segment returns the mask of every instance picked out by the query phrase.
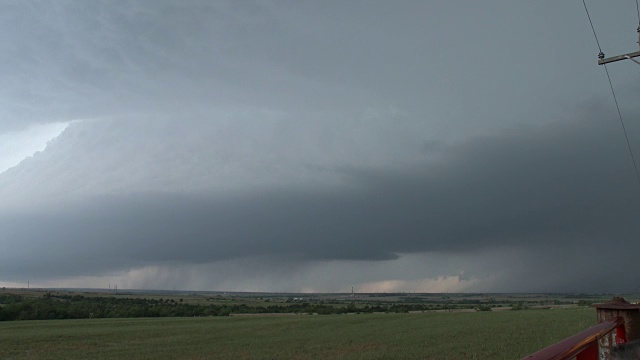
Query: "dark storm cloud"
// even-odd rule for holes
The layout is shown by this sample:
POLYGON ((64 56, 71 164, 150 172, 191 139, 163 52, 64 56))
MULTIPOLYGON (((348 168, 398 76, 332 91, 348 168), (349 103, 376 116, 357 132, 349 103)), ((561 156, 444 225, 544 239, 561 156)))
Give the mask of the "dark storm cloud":
MULTIPOLYGON (((472 253, 482 249, 509 247, 531 249, 532 254, 552 254, 573 262, 574 267, 584 266, 592 257, 595 248, 604 244, 610 249, 623 246, 628 251, 620 255, 622 263, 639 248, 635 240, 640 229, 640 194, 618 124, 608 108, 594 106, 583 109, 576 119, 538 126, 524 126, 495 134, 477 137, 457 145, 429 147, 424 161, 400 170, 386 170, 354 167, 333 169, 349 179, 348 186, 258 190, 222 196, 139 193, 127 196, 118 195, 97 197, 62 208, 1 215, 0 222, 4 237, 12 242, 0 255, 0 271, 7 276, 29 273, 39 276, 86 274, 157 263, 201 263, 249 256, 274 255, 310 260, 343 259, 373 260, 392 259, 399 253, 439 252, 446 253, 472 253), (568 249, 581 249, 589 256, 562 253, 568 249)), ((542 268, 553 269, 563 266, 554 263, 542 268)), ((606 266, 600 266, 604 274, 612 272, 606 266)), ((640 145, 636 136, 633 141, 636 148, 640 145)), ((543 271, 533 266, 530 271, 543 271)))
POLYGON ((290 22, 282 16, 296 17, 296 13, 280 12, 281 4, 245 2, 208 2, 136 1, 102 2, 59 1, 55 2, 11 2, 2 4, 2 19, 0 69, 5 86, 1 90, 0 132, 25 128, 28 124, 135 113, 198 112, 215 106, 294 106, 301 101, 292 101, 291 96, 304 100, 306 109, 331 106, 354 106, 365 90, 362 86, 336 83, 331 64, 338 64, 343 52, 349 51, 352 58, 354 39, 330 48, 326 39, 322 40, 328 25, 310 28, 301 35, 299 29, 303 24, 290 22), (318 57, 315 50, 324 52, 324 57, 318 57))
MULTIPOLYGON (((597 104, 576 112, 573 104, 610 95, 607 82, 595 61, 596 49, 581 4, 532 2, 378 1, 321 2, 277 1, 6 1, 0 4, 0 136, 19 144, 42 128, 35 124, 61 122, 66 130, 47 130, 37 145, 1 147, 13 157, 0 177, 0 281, 39 277, 77 276, 162 267, 143 276, 163 278, 174 269, 239 269, 251 259, 309 265, 309 278, 330 285, 338 275, 325 275, 337 259, 359 283, 391 279, 412 281, 464 273, 464 279, 496 276, 513 289, 544 289, 563 289, 572 282, 602 287, 611 276, 631 285, 638 232, 638 190, 614 109, 597 104), (621 277, 620 270, 593 262, 598 255, 614 259, 629 270, 621 277), (424 271, 419 262, 424 259, 444 258, 424 271), (56 136, 43 152, 28 156, 56 136)), ((606 53, 623 53, 636 44, 635 13, 623 2, 590 5, 606 53)), ((637 82, 628 77, 638 66, 628 61, 610 68, 634 148, 638 152, 637 82)))
MULTIPOLYGON (((0 73, 4 85, 0 90, 0 132, 21 129, 31 124, 118 115, 206 113, 214 108, 246 106, 312 112, 330 110, 351 114, 365 108, 393 105, 420 116, 431 116, 432 130, 452 136, 447 130, 468 132, 520 113, 529 106, 531 98, 550 101, 581 98, 574 89, 596 87, 590 74, 595 63, 585 55, 590 54, 591 38, 583 36, 586 24, 575 12, 580 9, 569 3, 546 5, 499 0, 490 4, 406 1, 394 5, 383 1, 355 1, 335 3, 308 3, 292 1, 138 1, 14 1, 1 3, 0 24, 0 73), (479 118, 472 123, 465 121, 470 113, 479 118)), ((610 4, 605 7, 618 12, 623 6, 610 4)))

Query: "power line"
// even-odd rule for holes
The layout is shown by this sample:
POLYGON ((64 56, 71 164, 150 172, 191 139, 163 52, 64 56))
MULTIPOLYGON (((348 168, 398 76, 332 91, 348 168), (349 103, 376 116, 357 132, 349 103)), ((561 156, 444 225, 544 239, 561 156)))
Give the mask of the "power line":
POLYGON ((587 7, 585 0, 583 0, 583 4, 587 15, 596 41, 600 53, 602 53, 601 47, 596 34, 594 26, 589 13, 587 7))
MULTIPOLYGON (((605 64, 603 64, 605 70, 612 94, 619 118, 623 131, 628 149, 639 185, 640 185, 640 172, 637 165, 630 142, 626 128, 617 99, 609 72, 605 64)), ((582 0, 583 4, 591 26, 599 51, 598 57, 603 60, 604 55, 600 46, 593 23, 589 14, 585 0, 582 0)), ((640 7, 638 5, 638 0, 636 0, 636 6, 638 14, 639 24, 640 24, 640 7)), ((639 26, 640 31, 640 25, 639 26)))
POLYGON ((640 174, 633 152, 629 139, 628 135, 621 113, 611 80, 606 64, 602 66, 604 66, 607 76, 611 90, 612 94, 616 107, 619 117, 620 122, 622 127, 628 149, 635 171, 636 177, 640 186, 640 174))
POLYGON ((640 1, 636 0, 636 6, 638 21, 638 25, 637 29, 638 35, 638 43, 640 47, 640 9, 639 2, 640 1))

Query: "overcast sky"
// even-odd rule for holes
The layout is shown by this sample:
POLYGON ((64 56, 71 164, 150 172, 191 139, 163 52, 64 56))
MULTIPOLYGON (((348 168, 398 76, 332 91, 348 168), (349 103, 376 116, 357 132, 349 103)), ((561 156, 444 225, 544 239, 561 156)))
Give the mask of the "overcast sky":
MULTIPOLYGON (((448 291, 636 291, 639 265, 640 193, 604 69, 596 64, 598 50, 581 1, 280 1, 42 1, 0 0, 0 286, 104 287, 241 291, 367 291, 443 292, 448 291)), ((603 51, 609 56, 638 51, 636 8, 630 1, 587 2, 603 51)), ((628 61, 608 65, 633 148, 640 159, 640 66, 628 61)))

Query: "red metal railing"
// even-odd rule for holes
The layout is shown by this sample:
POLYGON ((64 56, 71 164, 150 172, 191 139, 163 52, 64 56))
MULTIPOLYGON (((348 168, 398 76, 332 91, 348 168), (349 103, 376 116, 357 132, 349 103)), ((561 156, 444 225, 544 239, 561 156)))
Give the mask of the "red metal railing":
POLYGON ((595 326, 570 337, 556 344, 550 346, 524 358, 521 360, 562 360, 566 359, 587 360, 597 360, 601 351, 599 339, 606 337, 610 340, 604 342, 613 347, 613 343, 618 344, 626 343, 626 333, 623 318, 615 318, 617 319, 602 322, 595 326))

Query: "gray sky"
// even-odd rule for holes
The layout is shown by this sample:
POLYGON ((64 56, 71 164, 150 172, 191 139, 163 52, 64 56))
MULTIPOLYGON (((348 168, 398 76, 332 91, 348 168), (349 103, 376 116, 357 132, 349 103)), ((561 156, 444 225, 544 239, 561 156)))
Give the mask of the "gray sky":
MULTIPOLYGON (((119 287, 267 291, 378 291, 631 291, 636 289, 640 194, 603 68, 596 64, 597 47, 581 1, 333 1, 5 1, 0 1, 0 261, 0 284, 19 287, 28 280, 35 286, 119 287)), ((637 20, 634 3, 587 1, 604 52, 609 56, 637 50, 637 20)), ((609 66, 632 145, 640 154, 640 67, 626 60, 609 66)))

